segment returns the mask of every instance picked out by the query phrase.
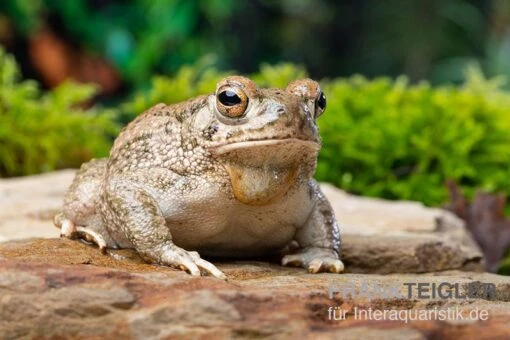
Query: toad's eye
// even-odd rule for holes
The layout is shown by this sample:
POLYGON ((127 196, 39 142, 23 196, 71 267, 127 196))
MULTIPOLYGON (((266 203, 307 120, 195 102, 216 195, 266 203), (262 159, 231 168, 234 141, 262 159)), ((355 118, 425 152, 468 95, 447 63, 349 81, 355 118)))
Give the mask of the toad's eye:
POLYGON ((315 103, 315 109, 316 113, 315 116, 317 117, 321 115, 325 110, 326 106, 326 98, 323 92, 321 91, 318 96, 315 103))
POLYGON ((221 87, 217 90, 216 99, 216 105, 219 112, 223 115, 230 118, 240 118, 245 112, 248 105, 248 98, 242 89, 234 86, 226 85, 221 87))
POLYGON ((222 92, 218 94, 218 99, 221 104, 225 106, 233 106, 241 103, 241 99, 235 92, 230 90, 227 90, 222 92))

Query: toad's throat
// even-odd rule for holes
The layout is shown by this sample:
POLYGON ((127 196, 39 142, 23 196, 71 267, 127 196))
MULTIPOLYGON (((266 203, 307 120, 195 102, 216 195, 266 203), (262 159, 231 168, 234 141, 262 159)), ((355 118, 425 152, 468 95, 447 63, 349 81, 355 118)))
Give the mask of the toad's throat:
POLYGON ((243 203, 253 205, 262 205, 271 203, 284 196, 301 177, 311 176, 314 170, 317 154, 320 147, 318 143, 294 139, 284 140, 260 141, 236 143, 215 150, 216 156, 221 159, 228 173, 233 193, 236 199, 243 203))
POLYGON ((226 166, 227 171, 230 177, 231 184, 233 193, 236 199, 243 203, 253 205, 262 205, 270 203, 279 199, 287 193, 291 186, 295 183, 299 169, 298 165, 290 166, 285 168, 267 167, 247 167, 240 165, 231 164, 226 166))

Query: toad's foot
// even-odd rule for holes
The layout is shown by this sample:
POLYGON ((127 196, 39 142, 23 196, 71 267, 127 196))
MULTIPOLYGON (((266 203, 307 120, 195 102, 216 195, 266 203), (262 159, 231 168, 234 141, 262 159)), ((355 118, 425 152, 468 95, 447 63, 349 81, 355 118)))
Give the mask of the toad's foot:
POLYGON ((306 248, 301 250, 297 253, 284 256, 282 259, 282 265, 287 266, 298 266, 307 268, 310 273, 316 273, 329 271, 335 273, 342 273, 345 267, 335 251, 331 249, 321 248, 313 248, 306 248))
POLYGON ((166 265, 182 270, 188 271, 192 276, 201 276, 201 269, 207 275, 209 275, 225 280, 228 278, 224 274, 211 263, 200 258, 199 252, 193 251, 187 251, 172 244, 165 246, 162 252, 160 263, 166 265))
POLYGON ((55 226, 60 229, 60 237, 66 237, 70 239, 74 239, 78 238, 95 244, 98 246, 101 253, 106 253, 106 243, 104 239, 101 235, 94 231, 90 229, 81 226, 77 226, 70 220, 64 217, 62 213, 55 216, 54 221, 55 226))

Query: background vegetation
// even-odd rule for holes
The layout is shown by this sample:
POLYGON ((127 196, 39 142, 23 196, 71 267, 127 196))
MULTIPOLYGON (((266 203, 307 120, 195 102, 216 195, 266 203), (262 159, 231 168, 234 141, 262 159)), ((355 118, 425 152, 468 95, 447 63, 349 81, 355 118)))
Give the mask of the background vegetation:
POLYGON ((84 161, 94 157, 107 155, 112 137, 118 132, 117 125, 112 118, 113 111, 97 109, 83 109, 78 105, 94 96, 95 87, 90 85, 80 85, 70 82, 63 83, 49 92, 41 93, 38 83, 30 80, 21 81, 18 68, 13 58, 0 49, 0 176, 27 175, 52 170, 56 168, 75 167, 84 161))
MULTIPOLYGON (((147 85, 154 73, 173 74, 184 64, 194 64, 206 54, 216 55, 214 66, 223 70, 233 69, 243 73, 255 73, 261 63, 276 63, 286 61, 305 65, 311 76, 318 79, 336 76, 348 76, 357 73, 370 77, 385 75, 395 77, 405 73, 412 82, 427 79, 433 84, 462 81, 464 67, 477 60, 487 75, 510 75, 510 2, 506 0, 389 0, 189 0, 1 0, 0 5, 0 41, 21 60, 24 75, 41 80, 47 85, 52 83, 47 74, 47 68, 61 69, 63 60, 72 59, 75 68, 81 65, 70 54, 100 58, 113 68, 118 77, 109 96, 117 98, 147 85), (39 60, 43 57, 52 61, 45 64, 39 60), (65 52, 65 47, 70 47, 73 53, 65 52), (46 52, 52 46, 53 53, 46 52)), ((98 76, 96 80, 105 88, 113 85, 98 76)), ((80 79, 73 71, 62 69, 63 73, 80 79)))

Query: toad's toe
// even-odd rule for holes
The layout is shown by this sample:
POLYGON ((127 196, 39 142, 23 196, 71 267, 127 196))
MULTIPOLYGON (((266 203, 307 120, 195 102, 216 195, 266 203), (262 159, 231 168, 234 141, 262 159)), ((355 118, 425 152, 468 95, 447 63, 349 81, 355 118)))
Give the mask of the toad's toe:
POLYGON ((227 279, 225 275, 211 263, 205 260, 201 259, 199 253, 195 251, 187 251, 174 245, 165 249, 161 258, 163 264, 189 272, 192 276, 200 276, 202 271, 205 275, 209 275, 223 280, 227 279))

